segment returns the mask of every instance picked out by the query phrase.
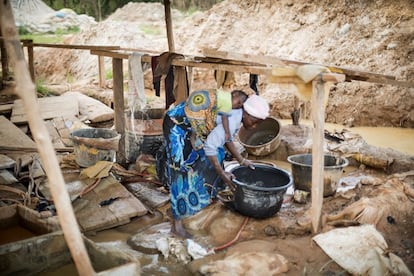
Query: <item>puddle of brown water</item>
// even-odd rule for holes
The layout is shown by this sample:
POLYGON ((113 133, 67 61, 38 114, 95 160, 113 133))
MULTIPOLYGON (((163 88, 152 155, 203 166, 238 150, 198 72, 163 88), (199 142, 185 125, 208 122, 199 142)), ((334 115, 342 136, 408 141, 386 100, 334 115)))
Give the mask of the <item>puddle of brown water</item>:
POLYGON ((70 263, 68 264, 63 266, 58 268, 58 269, 46 272, 42 272, 42 275, 45 276, 74 276, 79 275, 75 266, 74 263, 70 263))
POLYGON ((0 229, 0 245, 18 241, 23 240, 37 236, 35 233, 19 225, 14 225, 4 229, 0 229))
MULTIPOLYGON (((340 131, 346 129, 354 133, 361 135, 364 140, 369 144, 375 146, 383 148, 391 148, 400 152, 410 155, 414 155, 414 129, 405 128, 385 127, 354 127, 350 128, 339 124, 325 123, 325 128, 329 131, 340 131)), ((312 121, 308 120, 301 120, 300 123, 305 125, 312 126, 312 121)), ((282 126, 290 124, 293 122, 290 120, 280 120, 282 126)))

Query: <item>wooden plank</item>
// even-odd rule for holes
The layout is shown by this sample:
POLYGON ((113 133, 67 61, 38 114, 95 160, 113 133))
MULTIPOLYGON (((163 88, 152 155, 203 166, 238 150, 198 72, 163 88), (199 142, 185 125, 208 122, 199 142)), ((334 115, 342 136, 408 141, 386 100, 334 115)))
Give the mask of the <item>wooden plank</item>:
POLYGON ((16 126, 3 116, 0 116, 0 148, 5 147, 31 148, 36 148, 35 142, 31 139, 16 126))
MULTIPOLYGON (((76 97, 70 98, 58 96, 53 97, 48 97, 38 98, 37 103, 39 104, 41 119, 49 119, 57 117, 68 117, 66 118, 76 117, 79 113, 78 101, 77 101, 76 97)), ((11 117, 11 122, 18 124, 21 123, 27 123, 26 112, 24 108, 23 101, 20 99, 15 101, 13 107, 11 117)))
MULTIPOLYGON (((114 227, 126 223, 133 217, 142 216, 146 214, 147 210, 143 204, 134 196, 120 183, 110 176, 109 177, 103 178, 96 188, 79 199, 74 202, 73 206, 76 211, 76 216, 83 231, 97 231, 114 227), (119 197, 120 198, 105 206, 100 206, 101 201, 119 197)), ((88 185, 85 181, 85 187, 88 185)))
POLYGON ((126 188, 145 204, 145 205, 153 210, 163 206, 169 202, 170 198, 169 194, 163 193, 156 189, 156 188, 152 183, 137 182, 135 183, 131 183, 125 184, 126 188))
POLYGON ((321 75, 312 82, 313 90, 311 102, 312 106, 313 133, 312 142, 313 142, 312 149, 312 182, 311 195, 312 201, 311 205, 312 223, 312 227, 313 233, 318 233, 320 229, 321 211, 323 202, 324 180, 324 149, 323 145, 324 139, 324 116, 325 112, 324 97, 325 92, 324 87, 324 83, 322 80, 321 75))
MULTIPOLYGON (((83 50, 119 50, 121 46, 105 46, 89 45, 63 44, 56 44, 38 43, 31 44, 35 47, 41 47, 60 48, 64 49, 83 50)), ((23 43, 23 46, 27 46, 26 43, 23 43)))
POLYGON ((61 138, 53 122, 54 121, 49 120, 45 122, 45 124, 52 142, 54 148, 64 148, 65 146, 65 145, 61 139, 61 138))
POLYGON ((13 104, 4 104, 0 105, 0 111, 1 115, 3 113, 8 113, 12 111, 13 104))
POLYGON ((64 93, 61 97, 71 97, 70 100, 76 99, 78 106, 78 112, 81 117, 85 116, 89 120, 94 123, 96 123, 111 120, 114 118, 114 110, 106 105, 100 101, 86 95, 80 92, 72 91, 74 92, 68 92, 64 93))
POLYGON ((16 161, 5 155, 1 154, 0 155, 0 169, 9 169, 14 167, 16 163, 16 161))

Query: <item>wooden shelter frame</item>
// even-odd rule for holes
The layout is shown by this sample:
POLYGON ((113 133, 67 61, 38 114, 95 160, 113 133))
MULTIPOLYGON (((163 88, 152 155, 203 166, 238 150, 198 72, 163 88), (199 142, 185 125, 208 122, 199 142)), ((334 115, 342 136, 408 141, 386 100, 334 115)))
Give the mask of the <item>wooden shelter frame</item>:
MULTIPOLYGON (((33 83, 35 79, 34 66, 33 47, 46 47, 89 50, 92 55, 97 55, 99 64, 99 79, 101 87, 105 81, 104 74, 104 57, 112 57, 113 85, 113 98, 115 114, 115 129, 125 138, 125 131, 123 77, 123 59, 127 59, 132 51, 141 51, 137 49, 123 49, 117 46, 60 45, 56 44, 36 44, 29 40, 19 41, 16 30, 13 15, 11 10, 10 1, 1 1, 0 6, 1 28, 2 36, 0 48, 2 51, 1 55, 2 69, 8 71, 8 62, 4 51, 8 53, 15 72, 16 88, 16 93, 23 100, 31 128, 48 177, 50 179, 52 196, 55 201, 57 212, 66 216, 58 216, 73 259, 80 275, 90 275, 95 274, 83 243, 65 186, 58 162, 50 140, 44 133, 48 133, 39 114, 39 109, 35 96, 35 88, 33 83), (28 49, 28 67, 24 59, 21 44, 28 49)), ((323 198, 323 172, 324 168, 323 151, 324 127, 325 120, 324 91, 324 86, 328 83, 335 83, 353 80, 395 85, 406 87, 414 87, 413 83, 402 81, 398 81, 392 76, 360 71, 333 66, 327 66, 334 73, 321 73, 313 79, 312 84, 313 90, 311 102, 312 106, 313 133, 312 160, 312 203, 311 207, 312 221, 312 228, 314 233, 320 232, 322 202, 323 198)), ((265 56, 257 56, 224 52, 206 49, 204 57, 194 57, 176 58, 171 61, 173 66, 206 68, 214 70, 219 70, 235 72, 242 72, 260 75, 267 75, 271 73, 272 65, 284 66, 295 65, 304 65, 308 63, 265 56)), ((172 27, 170 0, 164 0, 165 14, 169 52, 175 52, 172 27)), ((117 159, 122 165, 125 161, 125 140, 121 139, 117 159)), ((282 83, 305 83, 299 77, 279 77, 276 81, 282 83)), ((151 53, 142 56, 142 62, 151 62, 151 53)), ((184 98, 189 95, 178 95, 178 98, 184 98)))

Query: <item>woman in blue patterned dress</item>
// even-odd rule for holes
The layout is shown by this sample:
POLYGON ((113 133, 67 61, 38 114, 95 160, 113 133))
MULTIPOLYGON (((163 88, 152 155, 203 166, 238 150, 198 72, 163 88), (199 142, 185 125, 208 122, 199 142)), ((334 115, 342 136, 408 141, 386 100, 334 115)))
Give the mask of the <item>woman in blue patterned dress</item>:
MULTIPOLYGON (((222 168, 225 154, 224 144, 238 162, 243 165, 252 167, 252 162, 243 158, 238 151, 232 140, 226 142, 224 129, 221 123, 220 116, 216 118, 216 125, 209 133, 203 143, 203 148, 194 148, 191 139, 193 129, 186 115, 185 108, 190 108, 193 112, 198 110, 202 112, 214 109, 215 104, 209 96, 208 91, 201 90, 193 92, 188 100, 177 105, 167 111, 163 121, 164 145, 162 149, 162 153, 158 158, 157 170, 159 178, 170 191, 171 197, 171 206, 173 217, 172 232, 183 237, 190 236, 183 226, 181 219, 193 215, 209 205, 219 186, 223 183, 231 189, 235 189, 231 180, 233 175, 222 168), (191 97, 194 93, 198 93, 199 99, 195 105, 191 103, 191 97)), ((230 134, 234 137, 242 123, 245 128, 251 128, 269 115, 269 105, 264 99, 256 95, 251 95, 244 104, 242 109, 233 109, 229 118, 230 134)))

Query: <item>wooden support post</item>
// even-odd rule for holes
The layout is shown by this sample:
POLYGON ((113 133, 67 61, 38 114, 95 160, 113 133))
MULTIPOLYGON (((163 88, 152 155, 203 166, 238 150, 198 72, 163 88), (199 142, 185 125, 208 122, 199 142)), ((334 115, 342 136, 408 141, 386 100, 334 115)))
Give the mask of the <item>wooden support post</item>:
POLYGON ((311 102, 313 127, 312 166, 312 184, 311 193, 312 203, 311 207, 312 223, 312 227, 313 233, 317 233, 320 229, 320 223, 323 200, 324 182, 324 149, 323 145, 324 139, 324 119, 325 114, 324 95, 325 92, 324 87, 324 83, 322 79, 322 75, 318 75, 312 82, 313 90, 311 102))
POLYGON ((99 85, 102 89, 103 88, 107 85, 106 84, 105 68, 104 63, 104 56, 102 56, 98 55, 98 59, 99 77, 99 85))
POLYGON ((125 137, 125 116, 124 99, 123 76, 123 60, 119 58, 113 58, 112 60, 113 66, 112 64, 113 70, 113 99, 114 105, 115 117, 114 121, 115 129, 121 136, 119 143, 119 147, 117 153, 117 162, 123 166, 127 165, 126 164, 126 160, 125 137))
POLYGON ((35 82, 35 78, 34 61, 34 57, 33 42, 31 39, 27 44, 28 62, 28 66, 30 73, 32 81, 35 82))
POLYGON ((164 4, 165 16, 166 26, 167 36, 168 42, 169 52, 175 52, 175 48, 173 35, 172 20, 171 13, 171 9, 170 0, 164 0, 164 4))
POLYGON ((5 43, 15 75, 15 80, 16 84, 15 91, 18 96, 22 99, 30 128, 41 158, 43 168, 44 168, 49 181, 49 186, 55 206, 57 210, 58 218, 75 265, 80 275, 93 275, 95 274, 85 247, 76 219, 60 168, 53 146, 46 127, 40 114, 40 109, 37 101, 34 84, 30 77, 27 64, 25 60, 22 48, 16 29, 10 1, 0 1, 0 23, 3 34, 5 38, 5 43))
POLYGON ((8 60, 7 56, 7 52, 5 46, 4 40, 2 38, 0 41, 1 58, 2 68, 2 72, 1 85, 3 88, 4 81, 8 79, 10 73, 9 72, 8 60))

